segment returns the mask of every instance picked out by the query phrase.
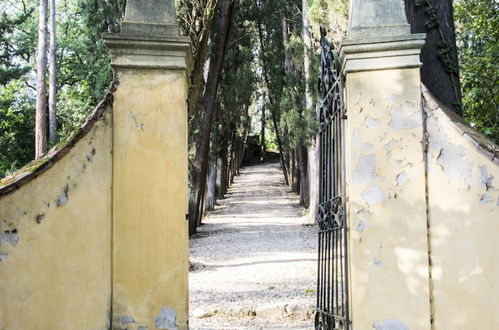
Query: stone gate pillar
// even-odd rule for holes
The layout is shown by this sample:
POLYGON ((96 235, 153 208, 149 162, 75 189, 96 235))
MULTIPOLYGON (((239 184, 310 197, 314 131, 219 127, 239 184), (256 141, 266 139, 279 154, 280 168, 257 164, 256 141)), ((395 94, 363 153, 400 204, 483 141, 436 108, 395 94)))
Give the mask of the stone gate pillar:
POLYGON ((351 308, 353 329, 404 330, 431 329, 430 283, 428 249, 424 148, 425 144, 421 94, 420 65, 420 50, 424 43, 425 34, 412 34, 406 19, 402 0, 352 0, 348 39, 342 44, 341 55, 343 70, 346 76, 347 110, 348 114, 347 131, 347 159, 349 230, 351 308))
POLYGON ((187 329, 188 303, 188 228, 186 219, 187 205, 187 116, 188 78, 191 54, 189 38, 179 36, 173 0, 128 0, 121 34, 104 34, 105 42, 111 53, 115 78, 118 82, 114 100, 113 167, 112 314, 112 329, 187 329))

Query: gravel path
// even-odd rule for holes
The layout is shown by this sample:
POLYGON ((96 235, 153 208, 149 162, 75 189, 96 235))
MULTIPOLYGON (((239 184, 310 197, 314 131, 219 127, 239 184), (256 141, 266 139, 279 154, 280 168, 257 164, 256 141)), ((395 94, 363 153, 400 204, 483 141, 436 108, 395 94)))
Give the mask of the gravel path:
POLYGON ((303 209, 298 206, 298 196, 290 193, 284 184, 282 174, 277 164, 267 164, 243 168, 226 197, 204 220, 204 224, 190 242, 190 329, 312 329, 315 298, 316 264, 316 248, 317 240, 315 227, 304 225, 303 209))

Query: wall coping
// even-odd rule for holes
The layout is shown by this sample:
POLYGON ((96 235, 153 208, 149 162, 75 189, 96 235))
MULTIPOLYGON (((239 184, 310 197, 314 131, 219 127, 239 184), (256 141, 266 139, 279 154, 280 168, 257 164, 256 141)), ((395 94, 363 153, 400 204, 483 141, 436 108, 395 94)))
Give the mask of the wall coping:
POLYGON ((102 118, 108 108, 113 102, 113 94, 116 89, 117 83, 113 81, 104 98, 96 107, 81 126, 70 134, 70 136, 63 140, 44 155, 41 159, 34 160, 13 174, 1 179, 0 180, 0 197, 10 194, 48 170, 72 150, 72 149, 81 139, 85 137, 94 126, 96 122, 102 118))
POLYGON ((486 137, 474 129, 460 116, 445 106, 432 95, 424 84, 421 84, 421 87, 423 99, 423 106, 427 108, 433 112, 440 111, 444 114, 444 119, 471 145, 480 153, 499 166, 499 147, 486 137))

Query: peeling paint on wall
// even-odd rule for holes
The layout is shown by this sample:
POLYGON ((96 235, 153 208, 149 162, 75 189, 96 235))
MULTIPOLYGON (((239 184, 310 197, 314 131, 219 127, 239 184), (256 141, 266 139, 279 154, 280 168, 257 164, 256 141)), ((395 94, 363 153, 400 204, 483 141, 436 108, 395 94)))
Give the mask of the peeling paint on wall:
POLYGON ((404 172, 399 173, 396 178, 397 186, 400 187, 404 185, 408 180, 408 175, 406 171, 402 171, 404 172))
POLYGON ((19 243, 19 237, 16 229, 13 230, 0 232, 0 246, 6 244, 4 245, 9 244, 14 247, 19 243))
POLYGON ((486 194, 485 194, 481 197, 480 201, 480 205, 485 205, 489 203, 492 203, 493 201, 491 196, 486 194))
POLYGON ((36 223, 40 224, 45 217, 45 215, 43 214, 39 214, 35 216, 35 219, 36 223))
POLYGON ((156 317, 155 322, 155 327, 159 329, 167 329, 172 330, 177 329, 176 322, 176 318, 177 314, 175 310, 171 310, 166 307, 167 306, 162 306, 161 311, 156 317))
POLYGON ((499 225, 498 201, 499 191, 494 179, 499 178, 499 169, 493 155, 495 146, 477 133, 449 109, 442 107, 436 98, 425 92, 425 102, 428 109, 427 132, 429 145, 427 186, 428 208, 433 233, 429 236, 431 251, 432 292, 440 299, 433 300, 433 313, 437 329, 496 329, 498 324, 496 313, 499 308, 498 287, 499 271, 495 247, 499 225), (462 297, 470 297, 473 307, 463 306, 462 297), (456 248, 470 253, 466 259, 456 252, 456 248), (480 296, 470 296, 470 292, 481 292, 480 296), (445 274, 454 274, 457 276, 445 276, 445 274), (451 309, 456 313, 448 313, 451 309))
POLYGON ((360 150, 369 150, 373 148, 373 145, 369 143, 363 143, 361 140, 359 129, 355 129, 353 135, 353 140, 355 144, 356 147, 360 150))
POLYGON ((485 190, 488 191, 492 191, 494 188, 493 183, 494 177, 491 175, 489 175, 489 171, 487 166, 483 165, 484 166, 480 166, 480 170, 481 176, 480 181, 481 179, 481 184, 485 185, 485 190))
POLYGON ((130 116, 134 122, 136 127, 141 130, 144 131, 144 123, 139 121, 135 115, 131 112, 130 111, 130 116))
POLYGON ((384 268, 384 264, 382 260, 378 258, 374 258, 373 261, 375 265, 381 268, 384 268))
POLYGON ((356 168, 353 174, 353 182, 356 184, 362 184, 372 182, 376 180, 376 169, 375 165, 376 161, 376 157, 373 153, 369 155, 360 155, 358 163, 356 168))
POLYGON ((376 185, 368 188, 364 190, 361 194, 361 196, 366 203, 370 206, 384 201, 385 199, 384 195, 381 189, 378 185, 376 185))
POLYGON ((369 128, 376 128, 380 126, 380 121, 368 115, 365 119, 364 122, 366 127, 369 128))
POLYGON ((57 199, 56 201, 56 205, 59 207, 65 206, 67 203, 69 199, 68 192, 69 194, 69 187, 67 184, 63 189, 60 195, 57 199))
POLYGON ((357 231, 359 232, 363 232, 366 228, 366 224, 364 220, 359 220, 358 224, 356 228, 357 231))
POLYGON ((407 326, 403 323, 397 320, 385 320, 381 321, 377 321, 373 323, 373 327, 377 330, 409 330, 409 327, 407 326))
POLYGON ((406 102, 401 106, 397 107, 393 105, 390 110, 391 118, 389 125, 389 129, 393 131, 398 131, 403 130, 414 129, 422 126, 422 115, 420 110, 418 109, 414 112, 414 104, 411 102, 406 102))
POLYGON ((96 150, 97 149, 93 148, 92 149, 88 155, 87 154, 87 159, 89 162, 93 162, 95 154, 96 154, 96 150))
POLYGON ((399 103, 400 97, 397 95, 393 94, 389 94, 387 98, 387 103, 393 104, 395 103, 399 103))
POLYGON ((0 253, 0 262, 6 259, 8 255, 6 254, 0 253))
POLYGON ((391 141, 384 145, 384 149, 386 150, 388 158, 391 158, 392 152, 394 148, 397 143, 397 140, 392 139, 391 141))
POLYGON ((460 145, 449 143, 450 140, 446 134, 440 130, 438 125, 434 116, 427 118, 427 124, 429 136, 429 142, 430 150, 434 158, 436 158, 437 164, 441 167, 449 182, 462 178, 468 186, 468 189, 472 184, 472 172, 473 166, 472 162, 467 159, 466 151, 464 147, 460 145))
POLYGON ((122 317, 120 323, 120 329, 124 330, 127 329, 129 324, 135 323, 135 321, 131 316, 127 315, 126 315, 122 317))
POLYGON ((449 143, 448 145, 442 148, 437 158, 437 162, 449 180, 449 182, 462 178, 463 178, 469 187, 472 183, 472 174, 473 164, 466 159, 466 153, 464 147, 459 145, 451 144, 449 143))

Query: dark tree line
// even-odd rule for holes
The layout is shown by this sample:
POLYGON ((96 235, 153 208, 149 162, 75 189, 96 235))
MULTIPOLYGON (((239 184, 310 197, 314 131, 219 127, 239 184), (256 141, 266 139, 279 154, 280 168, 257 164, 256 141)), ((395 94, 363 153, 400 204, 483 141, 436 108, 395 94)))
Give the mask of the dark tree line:
MULTIPOLYGON (((311 219, 316 217, 318 191, 317 122, 315 89, 318 72, 319 25, 326 26, 331 40, 338 44, 345 37, 348 17, 348 0, 182 0, 178 2, 178 19, 183 32, 191 38, 194 58, 188 102, 189 116, 189 210, 190 232, 195 233, 202 220, 204 212, 214 208, 217 199, 224 198, 241 165, 250 141, 256 141, 260 155, 257 161, 264 161, 274 153, 279 156, 284 183, 300 196, 301 205, 309 208, 311 219)), ((477 128, 497 142, 499 121, 497 81, 498 61, 498 3, 493 0, 405 0, 407 15, 413 32, 424 32, 428 36, 423 55, 422 80, 442 102, 458 113, 462 113, 477 128)), ((58 71, 53 76, 57 93, 50 101, 57 109, 57 138, 63 138, 76 128, 103 96, 112 79, 109 56, 100 38, 101 32, 117 32, 123 15, 125 0, 69 0, 58 3, 56 20, 57 48, 52 51, 58 71)), ((46 67, 37 68, 37 51, 39 20, 45 21, 40 12, 40 0, 0 1, 0 176, 15 170, 34 158, 35 106, 37 102, 49 102, 49 93, 41 91, 37 100, 36 91, 39 84, 34 77, 46 67)), ((49 116, 48 105, 43 105, 43 116, 49 116)))

